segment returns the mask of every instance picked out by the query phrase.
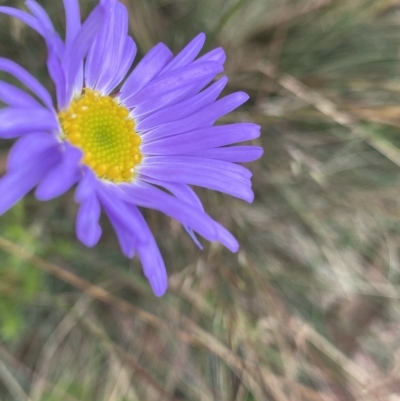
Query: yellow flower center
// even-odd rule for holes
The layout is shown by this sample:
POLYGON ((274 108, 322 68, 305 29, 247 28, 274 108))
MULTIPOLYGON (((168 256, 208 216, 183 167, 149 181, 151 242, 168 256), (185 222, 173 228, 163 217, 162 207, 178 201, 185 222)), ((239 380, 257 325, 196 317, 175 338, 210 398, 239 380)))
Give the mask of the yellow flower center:
POLYGON ((73 100, 68 110, 58 114, 63 132, 63 137, 82 151, 84 156, 82 162, 91 168, 98 177, 115 182, 128 182, 133 179, 135 166, 141 162, 142 156, 139 147, 141 139, 134 130, 135 124, 129 114, 129 110, 108 96, 101 96, 99 92, 86 88, 80 98, 73 100))

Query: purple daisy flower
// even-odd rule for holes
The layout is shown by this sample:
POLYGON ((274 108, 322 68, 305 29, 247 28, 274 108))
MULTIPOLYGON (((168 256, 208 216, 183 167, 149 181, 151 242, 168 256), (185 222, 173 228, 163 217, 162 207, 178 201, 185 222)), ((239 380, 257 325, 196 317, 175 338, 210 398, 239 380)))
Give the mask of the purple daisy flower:
POLYGON ((224 52, 220 47, 196 59, 205 41, 205 34, 198 35, 176 57, 162 42, 150 50, 132 72, 128 74, 136 54, 135 42, 128 35, 128 17, 126 8, 116 0, 101 0, 82 25, 78 0, 63 0, 66 14, 66 36, 64 42, 59 36, 45 10, 34 0, 27 0, 26 5, 30 13, 1 5, 0 11, 22 20, 44 38, 48 51, 48 71, 55 85, 56 106, 45 88, 23 68, 10 60, 0 58, 0 70, 21 81, 37 98, 8 83, 0 81, 0 100, 8 106, 0 111, 0 138, 19 138, 10 151, 6 173, 0 180, 0 214, 4 213, 35 187, 37 200, 45 201, 60 196, 76 184, 75 199, 80 205, 76 223, 76 235, 89 248, 99 241, 102 231, 98 221, 103 208, 115 230, 123 253, 130 259, 136 252, 142 263, 144 273, 157 297, 166 292, 168 280, 163 260, 152 234, 138 207, 155 209, 180 221, 197 245, 201 248, 194 231, 210 241, 218 241, 234 253, 238 248, 238 242, 227 230, 205 213, 201 202, 189 184, 212 189, 252 202, 251 173, 236 162, 249 162, 261 157, 262 149, 255 146, 228 146, 235 143, 258 138, 261 127, 250 123, 213 126, 217 119, 235 109, 249 98, 244 92, 237 92, 217 100, 227 82, 226 76, 214 81, 216 75, 223 71, 224 52))

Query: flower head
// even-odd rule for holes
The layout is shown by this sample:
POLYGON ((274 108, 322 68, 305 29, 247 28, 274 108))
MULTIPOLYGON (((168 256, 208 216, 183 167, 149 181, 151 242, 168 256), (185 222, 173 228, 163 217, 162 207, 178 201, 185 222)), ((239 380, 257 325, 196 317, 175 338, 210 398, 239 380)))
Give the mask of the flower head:
POLYGON ((103 208, 115 230, 123 253, 131 259, 136 251, 141 260, 144 272, 157 296, 165 294, 168 280, 163 260, 152 234, 137 206, 152 208, 180 221, 199 247, 194 231, 210 241, 218 241, 235 253, 239 244, 228 231, 206 214, 198 197, 189 185, 195 185, 220 191, 251 202, 253 198, 249 170, 235 163, 252 161, 260 157, 263 150, 254 146, 228 146, 235 143, 259 137, 259 126, 248 123, 213 126, 217 119, 235 109, 249 98, 245 93, 237 92, 217 100, 227 82, 226 76, 214 81, 216 75, 223 71, 224 51, 218 48, 197 58, 205 40, 204 34, 197 35, 176 57, 162 42, 150 50, 132 72, 128 74, 136 54, 136 47, 128 32, 128 15, 125 7, 116 0, 101 0, 82 25, 78 0, 64 0, 66 15, 66 36, 64 42, 59 36, 45 10, 34 0, 27 0, 26 4, 30 13, 1 5, 0 12, 19 18, 43 37, 48 49, 48 71, 55 85, 56 104, 43 86, 23 68, 10 60, 0 58, 0 70, 13 76, 35 94, 36 98, 9 83, 0 81, 0 100, 8 106, 0 111, 0 138, 19 138, 10 151, 5 176, 0 179, 0 214, 5 212, 36 186, 35 196, 42 201, 58 197, 75 185, 75 200, 80 204, 76 224, 76 235, 89 248, 98 242, 102 231, 98 221, 103 208))

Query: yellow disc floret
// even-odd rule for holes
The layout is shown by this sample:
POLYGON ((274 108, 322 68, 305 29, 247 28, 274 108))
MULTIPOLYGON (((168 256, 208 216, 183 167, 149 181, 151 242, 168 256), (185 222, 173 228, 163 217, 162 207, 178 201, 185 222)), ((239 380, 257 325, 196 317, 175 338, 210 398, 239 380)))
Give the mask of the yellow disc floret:
POLYGON ((63 132, 63 139, 67 140, 83 152, 82 162, 91 168, 99 178, 115 182, 128 182, 133 179, 135 166, 143 160, 139 147, 141 143, 141 139, 135 131, 135 124, 129 114, 129 110, 118 103, 111 96, 101 96, 99 92, 86 88, 82 96, 72 101, 68 110, 58 113, 63 132))

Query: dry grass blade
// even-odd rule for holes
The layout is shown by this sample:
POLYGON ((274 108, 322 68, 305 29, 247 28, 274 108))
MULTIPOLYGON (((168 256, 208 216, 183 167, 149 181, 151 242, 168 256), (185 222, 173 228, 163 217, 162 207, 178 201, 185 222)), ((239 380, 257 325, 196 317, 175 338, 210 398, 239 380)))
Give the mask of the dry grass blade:
MULTIPOLYGON (((126 301, 116 297, 104 289, 96 285, 90 283, 71 272, 64 269, 54 264, 47 262, 21 247, 0 236, 0 248, 7 252, 9 252, 22 259, 31 263, 46 272, 85 292, 93 298, 117 308, 125 313, 132 314, 146 323, 161 329, 170 330, 168 323, 154 315, 144 311, 134 306, 126 301)), ((175 329, 177 334, 182 340, 195 345, 200 345, 214 353, 223 359, 237 374, 242 376, 244 381, 259 394, 263 393, 260 387, 254 379, 257 374, 258 369, 254 366, 249 366, 213 336, 204 331, 189 319, 181 315, 182 316, 175 316, 177 324, 183 323, 187 330, 182 330, 175 329)), ((273 389, 278 381, 264 371, 263 376, 268 387, 272 384, 273 389)), ((133 359, 127 359, 127 363, 138 369, 139 367, 133 359)), ((124 351, 118 349, 119 354, 123 355, 124 351)), ((283 400, 282 395, 277 399, 283 400)), ((145 372, 142 374, 147 377, 145 372)), ((279 394, 278 390, 274 391, 279 394)))
POLYGON ((314 1, 309 1, 303 2, 298 5, 294 6, 292 4, 288 4, 280 15, 280 18, 272 22, 268 19, 263 23, 261 20, 259 24, 263 28, 259 28, 249 35, 249 40, 253 40, 257 37, 261 36, 267 32, 280 27, 280 26, 285 25, 296 19, 306 16, 307 14, 314 13, 319 10, 344 0, 316 0, 314 1))
POLYGON ((73 273, 54 264, 48 262, 34 255, 29 251, 24 248, 19 246, 3 237, 0 237, 0 248, 7 252, 11 253, 23 260, 27 261, 44 271, 83 291, 92 297, 106 303, 116 307, 126 313, 132 313, 145 322, 152 325, 155 325, 156 327, 164 325, 162 320, 153 315, 142 310, 125 301, 114 296, 104 289, 96 285, 92 284, 73 273))
MULTIPOLYGON (((43 378, 38 376, 37 372, 34 371, 24 365, 19 361, 5 349, 0 346, 0 357, 4 362, 8 369, 13 369, 13 371, 17 371, 25 380, 29 382, 33 380, 43 381, 47 390, 53 391, 58 398, 67 401, 79 401, 78 399, 72 396, 59 388, 52 383, 48 382, 43 378)), ((30 396, 26 395, 28 398, 30 396)))
POLYGON ((284 88, 299 98, 313 106, 322 113, 330 118, 337 123, 349 129, 351 133, 360 137, 398 166, 400 166, 400 151, 391 144, 383 139, 378 139, 374 138, 365 130, 361 126, 357 118, 349 113, 339 110, 339 108, 335 103, 309 88, 294 77, 287 74, 278 74, 276 67, 266 62, 262 62, 258 69, 269 78, 276 80, 284 88))
POLYGON ((302 336, 319 349, 332 359, 337 365, 342 367, 347 373, 349 378, 351 378, 357 386, 360 392, 372 382, 372 378, 359 366, 352 361, 336 348, 326 339, 318 333, 308 324, 298 320, 293 322, 294 326, 294 330, 298 332, 300 337, 302 336))
POLYGON ((118 357, 121 363, 130 367, 132 374, 138 375, 138 376, 158 393, 158 397, 167 401, 179 401, 176 397, 169 395, 164 389, 154 378, 136 359, 133 355, 128 353, 121 347, 111 341, 101 327, 93 322, 89 322, 86 318, 84 321, 81 317, 77 317, 82 325, 92 334, 106 344, 107 348, 111 349, 118 357))
POLYGON ((28 396, 10 371, 5 363, 0 359, 0 377, 5 385, 8 389, 15 399, 23 401, 32 401, 30 397, 28 396))

